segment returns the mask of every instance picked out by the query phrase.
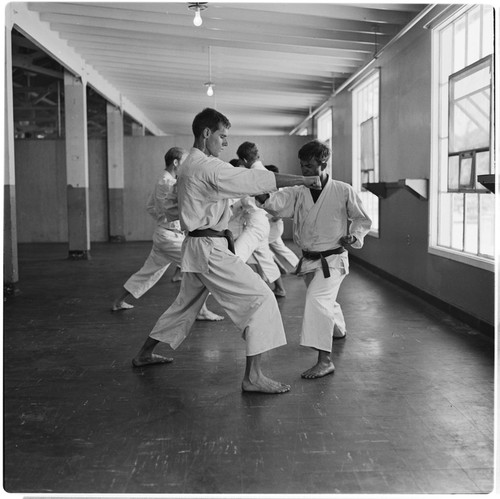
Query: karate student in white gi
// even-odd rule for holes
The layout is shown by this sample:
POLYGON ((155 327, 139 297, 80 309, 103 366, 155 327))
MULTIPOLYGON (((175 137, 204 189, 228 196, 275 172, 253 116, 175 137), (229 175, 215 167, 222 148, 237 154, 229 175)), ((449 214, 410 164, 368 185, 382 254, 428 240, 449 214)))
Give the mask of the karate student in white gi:
POLYGON ((315 139, 303 146, 298 153, 303 176, 320 176, 322 189, 313 191, 305 187, 294 187, 283 189, 278 192, 255 197, 267 212, 280 217, 293 217, 293 238, 302 251, 302 257, 297 268, 297 275, 303 275, 307 286, 300 344, 318 350, 318 360, 314 366, 301 374, 303 378, 314 379, 333 373, 335 368, 331 358, 333 336, 345 337, 346 326, 340 305, 336 301, 340 285, 349 271, 348 254, 344 248, 361 248, 365 237, 371 226, 371 221, 367 215, 357 194, 349 184, 329 178, 325 171, 330 154, 330 147, 315 139))
MULTIPOLYGON (((255 200, 251 197, 246 203, 247 208, 245 212, 246 216, 246 225, 245 230, 240 238, 236 239, 235 247, 237 256, 246 246, 247 250, 251 247, 249 243, 258 237, 258 244, 252 248, 252 256, 247 263, 255 263, 260 274, 266 282, 274 284, 273 293, 278 297, 286 297, 286 291, 281 276, 281 272, 275 260, 269 244, 269 239, 271 228, 269 215, 263 210, 255 205, 255 200)), ((249 142, 244 142, 237 148, 237 155, 242 166, 249 169, 256 169, 265 171, 266 169, 260 159, 258 148, 255 143, 249 142)))
MULTIPOLYGON (((299 258, 297 256, 291 249, 286 246, 281 237, 284 231, 284 223, 281 218, 270 215, 269 221, 270 225, 269 242, 269 247, 273 253, 280 269, 284 269, 282 273, 286 273, 295 270, 299 262, 299 258), (283 264, 284 262, 287 267, 283 264)), ((279 169, 274 165, 265 165, 265 168, 275 173, 279 173, 279 169)))
POLYGON ((170 362, 174 360, 152 352, 160 341, 175 349, 188 337, 197 314, 209 292, 224 309, 241 332, 246 342, 247 363, 241 390, 250 392, 283 393, 290 389, 289 385, 270 379, 262 373, 261 356, 265 352, 287 343, 277 302, 271 290, 255 272, 231 251, 231 239, 226 227, 231 214, 230 201, 235 198, 275 191, 279 187, 298 185, 319 187, 319 177, 274 174, 268 171, 250 170, 235 167, 217 158, 227 143, 227 135, 231 124, 225 116, 214 109, 206 108, 193 119, 194 144, 179 173, 178 182, 178 198, 181 227, 187 234, 183 247, 182 264, 183 277, 179 293, 175 301, 159 319, 133 361, 135 367, 170 362))
MULTIPOLYGON (((148 199, 146 210, 156 221, 156 226, 153 235, 153 245, 149 255, 141 268, 129 278, 123 286, 122 294, 115 300, 112 306, 112 311, 130 310, 134 306, 124 301, 131 296, 138 299, 157 283, 173 262, 180 269, 181 261, 181 249, 185 236, 180 227, 177 204, 176 180, 179 167, 188 155, 188 151, 179 147, 171 147, 164 156, 165 169, 159 177, 148 199)), ((197 320, 222 320, 224 317, 211 312, 204 303, 197 320)))

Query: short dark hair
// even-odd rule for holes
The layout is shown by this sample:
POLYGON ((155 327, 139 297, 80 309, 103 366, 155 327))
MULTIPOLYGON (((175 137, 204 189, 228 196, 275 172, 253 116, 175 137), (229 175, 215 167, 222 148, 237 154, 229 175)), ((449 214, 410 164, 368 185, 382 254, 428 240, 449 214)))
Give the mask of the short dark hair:
POLYGON ((231 124, 226 116, 212 108, 206 108, 196 115, 193 121, 192 126, 192 130, 195 137, 199 137, 204 132, 205 128, 209 128, 213 132, 217 131, 221 125, 229 129, 231 126, 231 124))
POLYGON ((240 160, 236 158, 234 159, 232 159, 228 162, 234 167, 239 167, 240 165, 240 160))
POLYGON ((270 171, 275 173, 279 173, 279 171, 278 167, 272 164, 268 165, 264 165, 266 169, 270 171))
POLYGON ((180 147, 171 147, 167 152, 164 157, 165 162, 165 166, 168 167, 172 165, 175 159, 179 161, 181 160, 183 155, 187 153, 188 152, 184 149, 180 147))
POLYGON ((239 158, 248 161, 253 161, 257 160, 259 156, 257 147, 255 143, 249 142, 248 141, 243 143, 239 146, 237 150, 237 154, 239 158))
POLYGON ((318 140, 314 140, 309 142, 302 146, 298 153, 299 160, 306 161, 314 158, 321 164, 326 164, 326 163, 330 157, 331 152, 329 147, 324 143, 318 140))

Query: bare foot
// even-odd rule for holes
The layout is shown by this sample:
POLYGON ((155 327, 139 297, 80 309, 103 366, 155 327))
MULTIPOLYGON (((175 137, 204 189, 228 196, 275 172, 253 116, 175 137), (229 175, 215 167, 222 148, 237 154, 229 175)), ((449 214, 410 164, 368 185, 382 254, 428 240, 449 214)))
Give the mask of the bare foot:
POLYGON ((276 297, 285 297, 286 295, 286 291, 283 289, 276 289, 275 287, 274 291, 273 291, 276 297))
POLYGON ((253 382, 248 379, 244 379, 242 383, 242 392, 258 392, 262 393, 275 394, 286 393, 291 389, 290 385, 285 384, 271 379, 263 376, 253 382))
POLYGON ((134 306, 125 302, 114 302, 111 310, 114 312, 117 311, 128 310, 134 308, 134 306))
POLYGON ((335 370, 334 364, 330 362, 331 363, 322 363, 318 362, 316 365, 301 374, 301 377, 307 379, 314 379, 319 378, 325 376, 329 374, 333 374, 335 370))
POLYGON ((216 314, 207 309, 200 311, 196 319, 196 320, 201 321, 220 321, 224 319, 224 317, 216 314))
POLYGON ((137 357, 132 360, 132 365, 135 367, 140 367, 148 365, 172 363, 174 359, 165 357, 156 354, 152 354, 148 357, 137 357))

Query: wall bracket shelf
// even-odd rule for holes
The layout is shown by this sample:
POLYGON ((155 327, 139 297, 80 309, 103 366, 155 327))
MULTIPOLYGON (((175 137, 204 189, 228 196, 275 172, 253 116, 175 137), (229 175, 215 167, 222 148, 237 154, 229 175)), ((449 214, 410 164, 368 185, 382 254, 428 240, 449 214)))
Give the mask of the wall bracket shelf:
POLYGON ((364 183, 363 187, 377 196, 384 199, 388 197, 398 189, 404 188, 420 199, 428 199, 428 179, 424 178, 418 179, 401 179, 397 182, 388 182, 364 183))
POLYGON ((480 183, 490 191, 495 194, 495 174, 488 174, 486 175, 478 175, 477 179, 479 183, 480 183))

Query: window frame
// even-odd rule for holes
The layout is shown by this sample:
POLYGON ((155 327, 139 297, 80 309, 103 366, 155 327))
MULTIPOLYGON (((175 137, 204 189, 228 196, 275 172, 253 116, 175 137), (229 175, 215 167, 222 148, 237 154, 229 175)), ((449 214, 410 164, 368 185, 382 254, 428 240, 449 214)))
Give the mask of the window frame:
MULTIPOLYGON (((431 124, 431 147, 430 192, 428 253, 492 272, 495 272, 497 251, 496 244, 493 253, 493 258, 474 254, 438 245, 439 234, 438 227, 440 214, 439 209, 440 177, 441 173, 440 168, 440 143, 442 139, 440 131, 441 127, 440 120, 440 87, 442 82, 440 72, 441 57, 440 36, 443 30, 473 10, 476 6, 464 6, 451 16, 432 28, 432 78, 431 107, 432 111, 431 124)), ((490 146, 485 149, 490 151, 490 172, 491 170, 495 148, 494 137, 494 84, 490 86, 490 146)), ((490 67, 493 75, 494 68, 492 54, 489 54, 448 75, 448 86, 450 77, 458 75, 462 72, 469 71, 489 58, 492 62, 490 67)), ((499 205, 496 195, 477 187, 469 190, 450 190, 450 194, 473 194, 495 196, 494 201, 496 209, 499 205)), ((459 152, 463 154, 472 153, 475 161, 475 154, 482 151, 473 149, 459 152)), ((447 115, 448 123, 451 119, 449 106, 447 115)), ((446 153, 447 162, 449 156, 449 143, 446 153)), ((477 177, 472 180, 476 186, 477 177)), ((449 86, 448 88, 448 100, 450 97, 449 86)))
MULTIPOLYGON (((332 152, 333 134, 333 111, 331 106, 326 109, 320 114, 316 118, 316 135, 317 139, 321 141, 326 143, 332 152), (328 138, 326 138, 319 133, 321 125, 323 121, 329 122, 330 133, 328 138)), ((327 163, 326 172, 331 179, 332 176, 332 154, 331 154, 327 163)))
POLYGON ((352 99, 352 179, 353 186, 357 193, 366 192, 374 196, 373 200, 377 203, 377 215, 378 227, 374 230, 373 225, 367 235, 379 239, 381 232, 381 206, 380 199, 368 190, 363 190, 362 186, 363 182, 363 174, 368 171, 373 172, 374 179, 371 182, 379 182, 380 174, 380 135, 381 111, 380 107, 381 99, 381 68, 374 68, 350 88, 352 99), (370 81, 374 77, 378 78, 377 107, 377 114, 373 114, 362 122, 358 118, 358 104, 357 93, 365 88, 370 81), (361 129, 361 125, 371 119, 375 120, 372 129, 374 136, 373 144, 374 160, 374 170, 362 170, 360 162, 361 149, 358 146, 360 141, 361 129), (377 140, 375 140, 375 132, 377 135, 377 140))
MULTIPOLYGON (((476 147, 471 149, 464 149, 452 148, 451 139, 448 142, 448 170, 450 163, 450 158, 454 157, 458 157, 458 184, 457 188, 450 188, 450 184, 448 181, 448 192, 470 193, 479 192, 487 192, 486 187, 478 186, 476 168, 476 159, 477 153, 488 152, 491 154, 492 134, 492 108, 491 104, 493 92, 493 83, 491 78, 489 85, 490 99, 489 117, 488 115, 490 126, 488 132, 488 140, 489 146, 476 147), (462 163, 471 158, 471 169, 470 180, 467 186, 462 186, 462 163)), ((454 117, 455 106, 454 105, 454 90, 455 86, 451 84, 459 77, 467 73, 472 74, 476 71, 484 68, 488 68, 491 75, 493 70, 492 55, 487 55, 481 59, 454 73, 449 75, 448 80, 449 89, 448 96, 449 114, 448 125, 449 131, 448 136, 452 137, 452 126, 455 122, 454 117)), ((451 173, 448 172, 448 179, 451 173)))

